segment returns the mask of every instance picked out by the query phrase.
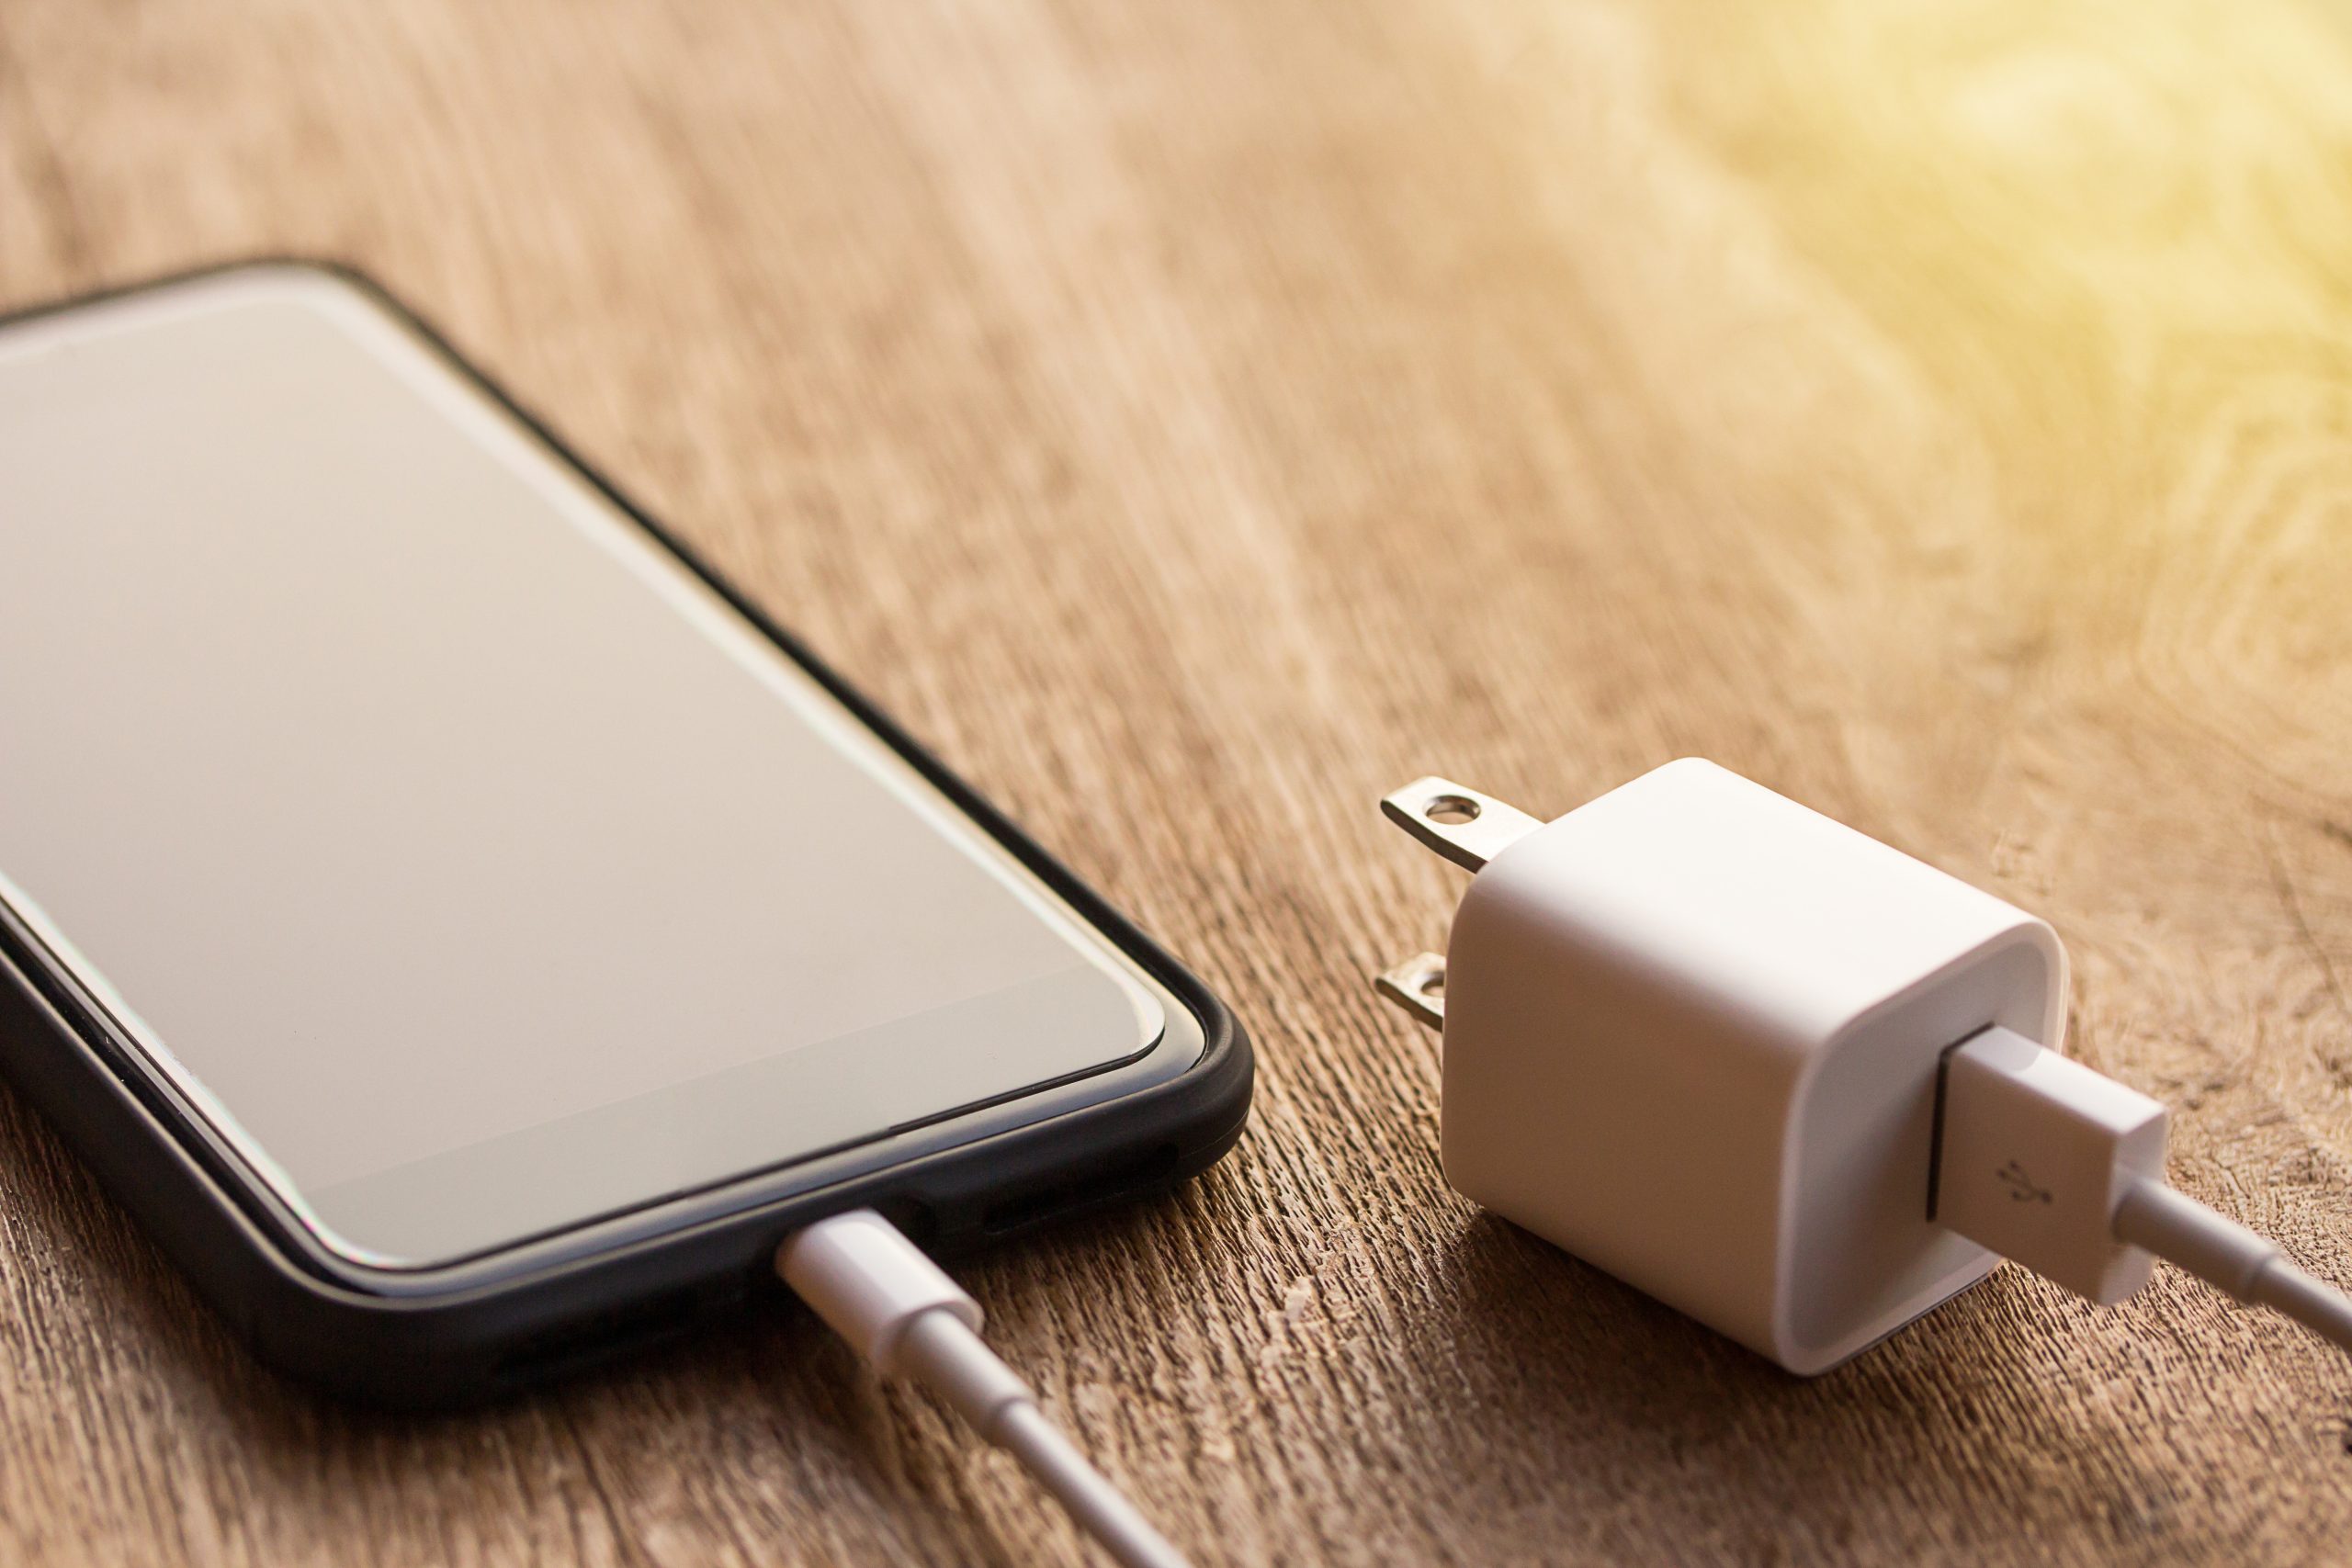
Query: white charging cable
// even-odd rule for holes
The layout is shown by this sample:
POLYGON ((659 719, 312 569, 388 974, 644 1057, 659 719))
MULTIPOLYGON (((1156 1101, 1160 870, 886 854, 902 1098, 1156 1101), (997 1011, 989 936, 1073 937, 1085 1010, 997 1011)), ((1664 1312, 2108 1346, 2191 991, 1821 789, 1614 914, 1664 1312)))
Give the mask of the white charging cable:
POLYGON ((2134 1292, 2149 1277, 2151 1255, 2162 1258, 2247 1303, 2271 1307, 2346 1349, 2352 1350, 2352 1300, 2290 1263, 2278 1245, 2168 1186, 2165 1177, 2166 1111, 2161 1102, 1997 1026, 1982 1032, 1947 1053, 1940 1087, 1934 1206, 1937 1221, 2095 1301, 2113 1303, 2134 1292))
POLYGON ((775 1266, 785 1282, 886 1378, 912 1378, 945 1401, 986 1439, 1010 1451, 1125 1568, 1187 1568, 1186 1559, 1073 1447, 1039 1410, 1034 1392, 978 1337, 983 1316, 979 1305, 886 1218, 869 1209, 833 1215, 786 1239, 778 1249, 775 1266))

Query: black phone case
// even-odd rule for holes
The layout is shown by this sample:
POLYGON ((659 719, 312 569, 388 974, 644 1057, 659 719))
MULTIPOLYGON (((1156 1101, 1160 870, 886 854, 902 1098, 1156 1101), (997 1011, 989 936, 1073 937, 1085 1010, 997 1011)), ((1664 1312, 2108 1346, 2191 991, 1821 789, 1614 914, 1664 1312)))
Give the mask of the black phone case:
POLYGON ((499 388, 465 362, 437 332, 363 275, 335 263, 268 258, 209 268, 6 314, 0 325, 105 299, 251 265, 311 267, 358 288, 411 325, 459 374, 505 408, 741 613, 1195 1014, 1205 1039, 1200 1061, 1175 1079, 859 1177, 498 1280, 425 1295, 377 1295, 338 1280, 281 1238, 285 1213, 232 1164, 204 1126, 135 1065, 132 1046, 42 963, 37 947, 0 908, 0 1067, 163 1247, 244 1343, 266 1364, 340 1394, 401 1407, 447 1405, 487 1398, 674 1334, 754 1299, 785 1295, 770 1267, 782 1237, 831 1213, 872 1205, 941 1256, 1175 1186, 1209 1167, 1238 1140, 1249 1109, 1254 1067, 1247 1039, 1226 1007, 1190 974, 654 522, 499 388))

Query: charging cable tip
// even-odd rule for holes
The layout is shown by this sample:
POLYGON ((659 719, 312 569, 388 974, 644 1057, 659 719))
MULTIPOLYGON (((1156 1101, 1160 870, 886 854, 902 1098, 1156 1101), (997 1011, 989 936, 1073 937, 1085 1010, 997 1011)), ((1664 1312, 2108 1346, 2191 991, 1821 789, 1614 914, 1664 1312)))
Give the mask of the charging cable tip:
POLYGON ((984 1317, 978 1304, 881 1214, 860 1209, 822 1220, 786 1240, 777 1250, 775 1268, 786 1283, 884 1377, 917 1381, 946 1403, 986 1440, 1009 1451, 1124 1568, 1189 1568, 1184 1558, 1068 1440, 1038 1409, 1035 1393, 978 1336, 984 1317))
POLYGON ((1936 1222, 2094 1301, 2114 1304, 2139 1290, 2159 1257, 2246 1303, 2269 1306, 2347 1350, 2352 1350, 2352 1300, 2290 1264, 2278 1245, 2165 1184, 2166 1113, 2161 1103, 1997 1025, 1971 1037, 1946 1052, 1939 1100, 1932 1205, 1936 1222))

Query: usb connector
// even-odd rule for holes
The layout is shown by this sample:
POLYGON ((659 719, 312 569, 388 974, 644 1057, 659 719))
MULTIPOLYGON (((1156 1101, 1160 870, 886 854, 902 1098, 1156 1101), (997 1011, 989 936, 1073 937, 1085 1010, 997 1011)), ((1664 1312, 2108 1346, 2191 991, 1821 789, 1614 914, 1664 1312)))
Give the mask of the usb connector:
POLYGON ((2114 1236, 2113 1217, 2125 1194, 2143 1180, 2163 1184, 2167 1111, 2162 1104, 2005 1028, 1993 1027, 1951 1048, 1944 1060, 1932 1194, 1933 1219, 1975 1242, 2103 1304, 2120 1302, 2142 1287, 2151 1271, 2148 1256, 2114 1236))
POLYGON ((2352 1349, 2352 1301, 2292 1266, 2278 1245, 2166 1185, 2165 1175, 2165 1110, 2159 1102, 2004 1029, 1993 1027, 1952 1048, 1946 1056, 1939 1102, 1934 1202, 1936 1222, 2096 1302, 2118 1303, 2146 1283, 2154 1256, 2163 1258, 2244 1302, 2273 1307, 2347 1349, 2352 1349))

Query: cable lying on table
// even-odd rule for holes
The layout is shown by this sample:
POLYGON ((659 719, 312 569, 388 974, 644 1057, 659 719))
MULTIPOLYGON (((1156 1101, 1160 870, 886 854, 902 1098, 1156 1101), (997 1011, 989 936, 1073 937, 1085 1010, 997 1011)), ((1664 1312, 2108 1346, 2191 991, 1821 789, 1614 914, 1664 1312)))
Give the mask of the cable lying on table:
POLYGON ((2117 1303, 2145 1283, 2153 1254, 2246 1303, 2271 1307, 2347 1350, 2352 1350, 2352 1301, 2290 1263, 2278 1244, 2166 1185, 2165 1168, 2166 1112, 2161 1102, 1997 1026, 1982 1032, 1948 1051, 1944 1066, 1934 1190, 1936 1221, 2096 1302, 2117 1303))
POLYGON ((1060 1433, 1038 1409, 1035 1393, 978 1336, 984 1316, 978 1303, 884 1217, 869 1209, 828 1217, 790 1237, 777 1250, 775 1269, 786 1284, 885 1377, 913 1379, 941 1396, 984 1438, 1010 1451, 1125 1568, 1187 1568, 1186 1560, 1060 1433))

